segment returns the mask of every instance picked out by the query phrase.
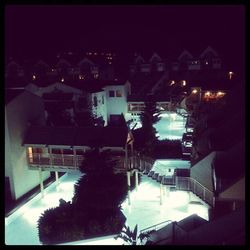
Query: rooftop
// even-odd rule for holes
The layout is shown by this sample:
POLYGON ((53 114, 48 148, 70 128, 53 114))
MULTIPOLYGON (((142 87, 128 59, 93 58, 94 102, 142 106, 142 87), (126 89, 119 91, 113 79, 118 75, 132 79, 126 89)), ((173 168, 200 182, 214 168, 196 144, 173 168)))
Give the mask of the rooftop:
POLYGON ((31 126, 28 131, 24 140, 23 145, 54 145, 77 146, 94 146, 98 142, 99 145, 113 147, 124 147, 126 142, 128 130, 124 127, 77 127, 45 127, 31 126))

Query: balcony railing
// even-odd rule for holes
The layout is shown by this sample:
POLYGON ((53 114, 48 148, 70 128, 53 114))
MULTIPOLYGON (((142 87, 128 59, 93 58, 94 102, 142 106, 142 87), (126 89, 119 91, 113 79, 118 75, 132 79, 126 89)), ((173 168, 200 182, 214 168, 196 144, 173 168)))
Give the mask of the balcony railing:
MULTIPOLYGON (((77 169, 81 166, 84 159, 84 155, 79 155, 59 154, 48 154, 32 153, 32 155, 27 155, 27 159, 30 166, 34 166, 47 167, 64 167, 70 169, 77 169)), ((124 159, 119 153, 117 153, 113 155, 113 159, 117 161, 115 168, 114 167, 115 172, 121 172, 126 171, 124 159)), ((128 160, 128 164, 131 164, 130 160, 131 158, 130 156, 128 160)))
POLYGON ((66 166, 70 168, 79 168, 80 164, 81 165, 84 158, 82 155, 73 155, 53 154, 49 154, 45 155, 37 153, 33 153, 33 154, 28 156, 28 163, 31 165, 40 165, 62 166, 66 166))
POLYGON ((208 203, 210 205, 214 207, 214 193, 205 187, 200 183, 194 179, 190 177, 184 177, 176 176, 176 189, 188 191, 191 191, 198 196, 204 201, 208 203))

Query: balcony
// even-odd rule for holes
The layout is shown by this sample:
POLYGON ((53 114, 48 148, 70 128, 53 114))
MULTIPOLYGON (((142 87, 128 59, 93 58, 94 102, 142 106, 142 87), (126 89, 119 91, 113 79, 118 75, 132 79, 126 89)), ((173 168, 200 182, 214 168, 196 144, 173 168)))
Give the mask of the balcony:
MULTIPOLYGON (((27 161, 29 165, 29 169, 33 170, 37 170, 40 168, 44 170, 59 171, 78 170, 82 163, 84 159, 83 155, 58 154, 49 154, 37 153, 33 153, 31 154, 27 154, 27 161)), ((125 172, 126 170, 124 157, 120 154, 117 152, 118 153, 114 153, 112 157, 117 163, 114 169, 114 172, 118 173, 119 172, 125 172)), ((128 160, 128 167, 130 170, 132 163, 131 157, 129 157, 128 160)))

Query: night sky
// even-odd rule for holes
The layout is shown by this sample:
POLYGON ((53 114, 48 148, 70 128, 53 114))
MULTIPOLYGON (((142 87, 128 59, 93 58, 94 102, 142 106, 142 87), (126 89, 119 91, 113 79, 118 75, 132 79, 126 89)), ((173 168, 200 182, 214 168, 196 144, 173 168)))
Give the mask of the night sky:
POLYGON ((244 60, 245 32, 245 7, 241 5, 210 5, 206 6, 188 5, 180 5, 176 6, 168 5, 129 5, 125 6, 99 5, 94 6, 84 5, 7 5, 5 11, 5 44, 6 56, 21 57, 38 57, 50 54, 55 54, 63 50, 70 50, 83 52, 89 50, 116 51, 120 53, 151 51, 164 52, 164 56, 177 48, 185 48, 191 51, 207 45, 211 45, 230 63, 243 65, 244 60))

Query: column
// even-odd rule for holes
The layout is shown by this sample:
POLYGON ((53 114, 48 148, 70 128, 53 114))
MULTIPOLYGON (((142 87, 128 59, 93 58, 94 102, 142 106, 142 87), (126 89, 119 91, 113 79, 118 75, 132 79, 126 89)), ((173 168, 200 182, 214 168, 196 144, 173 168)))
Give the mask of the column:
POLYGON ((136 187, 136 191, 138 191, 138 171, 136 168, 135 173, 135 181, 136 187))
POLYGON ((57 187, 59 184, 58 171, 55 171, 56 185, 57 187))
POLYGON ((43 169, 39 168, 39 172, 40 186, 40 191, 43 198, 44 196, 44 188, 42 176, 42 170, 43 169))
POLYGON ((130 190, 131 183, 130 182, 130 173, 131 172, 127 171, 127 177, 128 191, 128 204, 131 205, 130 190))
POLYGON ((74 147, 73 150, 73 162, 75 170, 76 169, 80 167, 78 165, 77 162, 78 164, 77 160, 76 151, 74 147))
POLYGON ((160 205, 162 205, 162 184, 160 182, 160 205))
POLYGON ((52 152, 51 148, 48 148, 49 156, 50 164, 51 168, 53 163, 52 160, 52 152))

